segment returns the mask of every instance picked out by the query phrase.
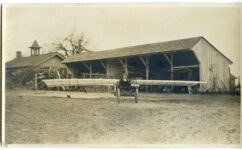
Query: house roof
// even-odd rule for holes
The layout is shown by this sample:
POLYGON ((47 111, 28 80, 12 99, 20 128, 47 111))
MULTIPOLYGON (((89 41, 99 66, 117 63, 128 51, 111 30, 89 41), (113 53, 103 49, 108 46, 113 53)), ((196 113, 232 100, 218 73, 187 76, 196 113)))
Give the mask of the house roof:
POLYGON ((52 52, 50 53, 43 54, 41 55, 37 55, 26 57, 16 58, 6 63, 6 68, 14 68, 29 67, 36 66, 44 62, 49 59, 53 58, 54 56, 58 56, 63 60, 64 58, 65 57, 57 52, 52 52))
POLYGON ((139 45, 120 48, 102 51, 94 51, 88 52, 81 54, 73 55, 64 60, 63 63, 68 63, 84 61, 95 60, 114 58, 127 57, 141 55, 150 54, 162 52, 171 51, 181 50, 190 49, 202 38, 200 37, 193 37, 195 38, 179 39, 181 40, 168 41, 156 43, 139 45))
POLYGON ((41 48, 35 39, 31 47, 28 48, 41 48))

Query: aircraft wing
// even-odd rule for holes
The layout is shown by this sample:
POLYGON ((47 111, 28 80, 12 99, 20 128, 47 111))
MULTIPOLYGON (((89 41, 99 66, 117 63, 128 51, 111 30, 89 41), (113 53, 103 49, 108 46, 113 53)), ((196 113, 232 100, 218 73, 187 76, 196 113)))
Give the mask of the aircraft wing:
MULTIPOLYGON (((48 86, 46 87, 50 87, 75 86, 111 86, 116 85, 119 80, 120 79, 48 79, 44 80, 41 80, 48 86)), ((199 84, 206 84, 206 82, 202 81, 190 81, 172 80, 132 80, 131 82, 133 86, 138 85, 155 85, 174 86, 193 86, 199 84)))
POLYGON ((53 87, 70 86, 99 86, 97 85, 101 86, 116 85, 119 80, 117 79, 45 79, 47 80, 42 80, 47 86, 48 87, 53 87))
POLYGON ((141 85, 157 85, 172 86, 194 86, 198 84, 205 84, 208 82, 202 81, 191 81, 175 80, 134 80, 133 79, 132 84, 141 85))

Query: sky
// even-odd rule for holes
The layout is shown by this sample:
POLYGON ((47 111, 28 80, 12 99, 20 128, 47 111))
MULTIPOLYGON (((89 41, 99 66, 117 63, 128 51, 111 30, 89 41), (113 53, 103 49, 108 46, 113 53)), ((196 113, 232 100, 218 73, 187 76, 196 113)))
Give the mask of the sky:
POLYGON ((89 42, 88 48, 94 51, 103 50, 134 45, 145 44, 166 41, 192 37, 203 36, 226 56, 234 62, 231 66, 231 72, 237 76, 239 75, 240 45, 240 9, 239 5, 232 4, 202 5, 194 5, 182 4, 178 5, 152 4, 130 4, 126 5, 110 4, 61 4, 15 5, 12 4, 3 6, 3 48, 4 60, 8 61, 16 57, 16 51, 22 51, 22 56, 30 56, 30 47, 35 39, 42 48, 40 53, 46 53, 52 48, 51 43, 57 38, 63 38, 74 31, 78 34, 84 34, 89 42))

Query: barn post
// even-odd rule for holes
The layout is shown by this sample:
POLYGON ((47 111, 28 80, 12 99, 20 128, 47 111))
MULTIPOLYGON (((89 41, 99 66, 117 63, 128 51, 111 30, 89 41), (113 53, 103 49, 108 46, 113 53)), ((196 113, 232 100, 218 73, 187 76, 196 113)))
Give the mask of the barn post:
MULTIPOLYGON (((100 61, 101 64, 105 70, 106 74, 105 78, 107 78, 108 73, 107 70, 107 63, 106 63, 102 61, 100 61)), ((109 85, 107 91, 108 89, 108 93, 110 93, 110 87, 109 85)))
POLYGON ((75 70, 73 66, 68 64, 66 66, 67 74, 67 78, 74 78, 74 70, 75 70))
POLYGON ((34 84, 34 89, 37 90, 38 89, 37 82, 38 76, 37 78, 37 73, 35 73, 34 84))
POLYGON ((128 74, 128 59, 124 59, 125 67, 125 73, 128 74))
POLYGON ((173 54, 170 54, 170 58, 168 57, 166 53, 163 53, 165 57, 170 65, 171 72, 170 76, 172 81, 174 78, 174 74, 173 76, 174 71, 174 67, 173 54))
POLYGON ((107 63, 106 63, 102 61, 100 61, 101 64, 105 70, 106 74, 105 78, 106 77, 107 78, 108 71, 107 68, 107 63))
MULTIPOLYGON (((174 66, 173 53, 170 54, 171 60, 170 58, 171 62, 171 80, 175 79, 174 78, 174 66)), ((171 86, 171 90, 173 90, 173 88, 175 87, 171 86)))
MULTIPOLYGON (((146 80, 149 80, 149 56, 147 56, 145 57, 146 67, 146 80)), ((146 87, 146 92, 148 92, 149 88, 148 84, 146 87)))
MULTIPOLYGON (((89 71, 89 78, 91 78, 92 77, 92 63, 90 62, 89 65, 88 64, 84 62, 83 64, 84 64, 84 66, 87 68, 87 70, 89 71)), ((85 76, 85 75, 84 76, 85 76)), ((85 77, 84 77, 85 78, 85 77)))
POLYGON ((150 79, 149 78, 149 57, 147 57, 149 56, 145 57, 146 67, 146 80, 150 79))
POLYGON ((126 74, 128 74, 128 59, 124 59, 124 63, 122 60, 123 59, 119 59, 120 62, 123 67, 126 74))
POLYGON ((89 78, 92 78, 92 63, 90 61, 89 68, 90 68, 89 71, 89 78))
MULTIPOLYGON (((170 53, 170 58, 168 57, 166 53, 163 53, 165 57, 170 65, 170 72, 171 70, 170 77, 172 81, 174 78, 174 66, 173 53, 170 53)), ((171 86, 171 89, 173 89, 173 86, 171 86)))
POLYGON ((169 55, 171 56, 171 80, 175 79, 174 78, 174 67, 173 54, 169 55))
MULTIPOLYGON (((143 57, 139 56, 141 57, 139 57, 142 62, 144 65, 146 69, 146 80, 149 80, 149 70, 150 72, 149 63, 149 58, 151 57, 147 56, 146 55, 145 59, 144 61, 143 57)), ((149 86, 146 86, 146 92, 148 92, 149 86)))

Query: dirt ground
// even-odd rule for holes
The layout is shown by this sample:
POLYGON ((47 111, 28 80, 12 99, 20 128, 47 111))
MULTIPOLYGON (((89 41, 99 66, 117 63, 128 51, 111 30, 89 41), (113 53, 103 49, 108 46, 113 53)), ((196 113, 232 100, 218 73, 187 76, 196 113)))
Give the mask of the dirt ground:
POLYGON ((238 145, 240 140, 240 97, 235 96, 211 95, 166 94, 140 94, 139 104, 134 103, 134 98, 122 98, 120 103, 117 105, 117 99, 110 94, 72 92, 72 93, 44 91, 40 91, 12 90, 6 92, 6 144, 76 144, 86 146, 149 146, 176 145, 228 145, 226 144, 238 145), (66 98, 66 94, 70 94, 71 98, 66 98))

